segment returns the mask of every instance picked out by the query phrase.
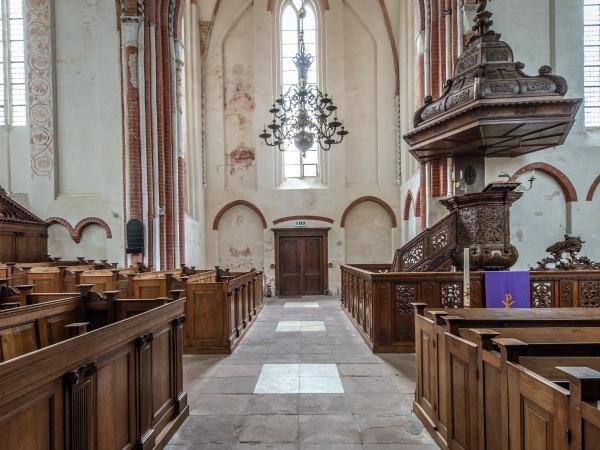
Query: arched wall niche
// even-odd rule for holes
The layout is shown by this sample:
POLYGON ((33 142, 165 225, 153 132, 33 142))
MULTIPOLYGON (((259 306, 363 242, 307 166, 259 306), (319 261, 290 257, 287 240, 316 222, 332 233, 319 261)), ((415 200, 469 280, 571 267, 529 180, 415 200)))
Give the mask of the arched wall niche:
POLYGON ((392 231, 393 223, 387 210, 379 203, 371 201, 364 201, 354 206, 349 212, 345 218, 346 263, 353 264, 366 264, 385 263, 391 261, 393 253, 392 238, 392 231))
POLYGON ((48 229, 48 254, 60 257, 65 260, 74 260, 78 257, 82 256, 88 259, 93 259, 97 261, 104 259, 108 259, 107 238, 108 240, 106 229, 99 224, 92 222, 87 224, 78 235, 78 240, 72 239, 72 235, 68 227, 57 221, 53 221, 51 225, 48 229))
MULTIPOLYGON (((522 197, 511 206, 510 215, 511 241, 520 253, 515 268, 527 269, 536 266, 536 262, 546 255, 545 249, 552 244, 563 239, 565 234, 570 232, 569 206, 563 187, 554 176, 544 171, 538 171, 536 175, 536 179, 531 190, 524 193, 522 197)), ((516 181, 526 184, 531 172, 527 170, 512 178, 516 181)))
POLYGON ((360 204, 364 202, 373 202, 378 204, 385 210, 389 217, 391 221, 393 229, 397 227, 397 221, 396 216, 393 210, 389 204, 383 200, 377 197, 373 196, 363 196, 353 201, 345 210, 342 216, 340 223, 340 227, 343 228, 345 227, 347 217, 353 208, 360 204))
POLYGON ((263 270, 264 260, 264 224, 262 215, 258 214, 256 210, 243 203, 239 203, 226 209, 220 217, 218 224, 218 265, 227 269, 246 271, 252 269, 263 270))

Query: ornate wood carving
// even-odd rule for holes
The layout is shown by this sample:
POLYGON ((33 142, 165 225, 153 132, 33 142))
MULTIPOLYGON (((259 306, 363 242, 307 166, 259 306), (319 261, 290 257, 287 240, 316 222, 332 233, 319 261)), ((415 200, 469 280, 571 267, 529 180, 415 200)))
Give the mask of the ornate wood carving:
POLYGON ((548 308, 552 307, 552 283, 550 282, 542 281, 538 282, 536 281, 532 283, 532 308, 548 308))
POLYGON ((584 241, 580 237, 565 235, 563 241, 559 241, 548 247, 546 250, 551 256, 544 258, 536 264, 539 265, 533 270, 600 270, 600 263, 591 261, 588 257, 583 256, 579 256, 584 241))
POLYGON ((461 284, 457 283, 450 283, 446 284, 443 284, 441 288, 441 294, 442 306, 446 308, 457 308, 461 307, 462 303, 462 293, 461 284))
POLYGON ((582 281, 580 284, 580 307, 600 307, 600 281, 582 281))
POLYGON ((415 303, 417 300, 416 285, 412 284, 413 285, 396 285, 396 311, 401 314, 413 314, 413 308, 412 303, 415 303))
POLYGON ((511 47, 500 39, 500 35, 489 29, 492 23, 490 12, 483 10, 476 15, 474 33, 456 64, 453 77, 446 82, 443 94, 436 101, 430 96, 425 98, 424 104, 416 113, 414 119, 415 130, 404 136, 412 154, 422 162, 433 160, 450 155, 481 154, 488 156, 516 156, 562 144, 568 135, 582 99, 565 99, 567 84, 564 78, 553 74, 549 66, 540 67, 537 75, 529 76, 523 72, 524 64, 515 61, 511 47))
POLYGON ((95 393, 94 382, 96 370, 96 363, 90 363, 69 372, 65 376, 66 436, 68 450, 86 450, 93 447, 95 403, 95 393))

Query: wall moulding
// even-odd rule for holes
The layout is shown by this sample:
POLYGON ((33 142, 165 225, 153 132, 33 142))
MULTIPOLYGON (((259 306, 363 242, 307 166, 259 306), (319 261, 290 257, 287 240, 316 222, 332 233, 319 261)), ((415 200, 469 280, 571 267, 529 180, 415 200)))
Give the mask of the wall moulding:
POLYGON ((393 210, 389 204, 383 200, 377 197, 371 196, 363 196, 353 201, 345 210, 342 216, 340 223, 340 227, 344 229, 346 221, 348 215, 354 207, 361 203, 370 201, 378 204, 383 207, 386 211, 391 220, 393 228, 397 228, 397 219, 395 214, 393 210))
POLYGON ((107 239, 112 239, 112 232, 109 225, 102 219, 95 217, 90 217, 80 220, 73 228, 71 225, 66 219, 59 217, 52 217, 47 219, 44 221, 50 225, 59 224, 67 228, 71 237, 75 243, 80 243, 84 229, 88 226, 93 224, 99 226, 105 230, 107 239))
POLYGON ((280 218, 273 221, 273 226, 284 222, 298 220, 312 220, 326 222, 332 224, 336 221, 333 219, 327 217, 310 215, 298 215, 294 216, 289 216, 280 218))
POLYGON ((600 184, 600 175, 598 175, 598 176, 592 183, 589 189, 586 197, 586 201, 592 201, 596 190, 600 184))
POLYGON ((220 210, 215 217, 213 223, 213 230, 217 231, 218 229, 219 223, 223 215, 230 209, 236 206, 245 206, 250 209, 254 211, 259 217, 262 223, 263 228, 266 229, 267 227, 267 221, 265 217, 261 211, 257 206, 250 202, 245 200, 236 200, 227 204, 220 210))

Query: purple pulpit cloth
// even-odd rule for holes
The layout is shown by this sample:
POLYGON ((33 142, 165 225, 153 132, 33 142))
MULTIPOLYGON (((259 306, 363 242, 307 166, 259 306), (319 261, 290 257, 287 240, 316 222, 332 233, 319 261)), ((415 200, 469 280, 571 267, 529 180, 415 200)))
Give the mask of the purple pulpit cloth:
POLYGON ((530 275, 528 271, 498 271, 496 272, 485 272, 485 303, 487 308, 530 308, 530 275))

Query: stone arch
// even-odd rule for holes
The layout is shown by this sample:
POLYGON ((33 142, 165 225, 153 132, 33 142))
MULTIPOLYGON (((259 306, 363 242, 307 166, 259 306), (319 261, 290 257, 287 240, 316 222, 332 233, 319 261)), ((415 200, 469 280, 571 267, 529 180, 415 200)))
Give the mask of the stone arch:
POLYGON ((515 181, 520 175, 534 170, 538 170, 546 174, 555 180, 561 188, 565 196, 566 202, 576 202, 578 199, 576 189, 568 177, 564 173, 554 166, 543 162, 536 162, 524 166, 515 172, 509 181, 515 181))
POLYGON ((422 203, 421 189, 420 187, 416 194, 415 211, 415 217, 421 217, 422 203))
POLYGON ((411 190, 409 190, 406 197, 404 204, 403 217, 404 220, 409 220, 410 210, 410 208, 414 200, 413 195, 411 190))
POLYGON ((217 214, 214 219, 213 224, 213 230, 218 230, 219 223, 223 215, 230 209, 236 206, 241 205, 245 206, 253 210, 259 217, 265 230, 267 227, 267 221, 265 217, 258 207, 252 203, 248 201, 244 200, 236 200, 225 205, 217 214))
POLYGON ((596 190, 600 184, 600 175, 593 181, 589 189, 586 197, 586 201, 592 201, 596 190))
POLYGON ((389 261, 393 254, 392 236, 393 232, 392 220, 387 209, 378 202, 367 201, 356 204, 349 212, 345 219, 345 261, 349 264, 375 264, 389 261))
POLYGON ((361 203, 370 201, 378 204, 383 207, 386 211, 391 220, 393 229, 397 227, 397 221, 396 216, 393 210, 390 205, 381 199, 373 196, 364 196, 355 200, 346 208, 344 212, 340 223, 340 227, 344 229, 346 221, 348 215, 352 209, 356 206, 361 203))

